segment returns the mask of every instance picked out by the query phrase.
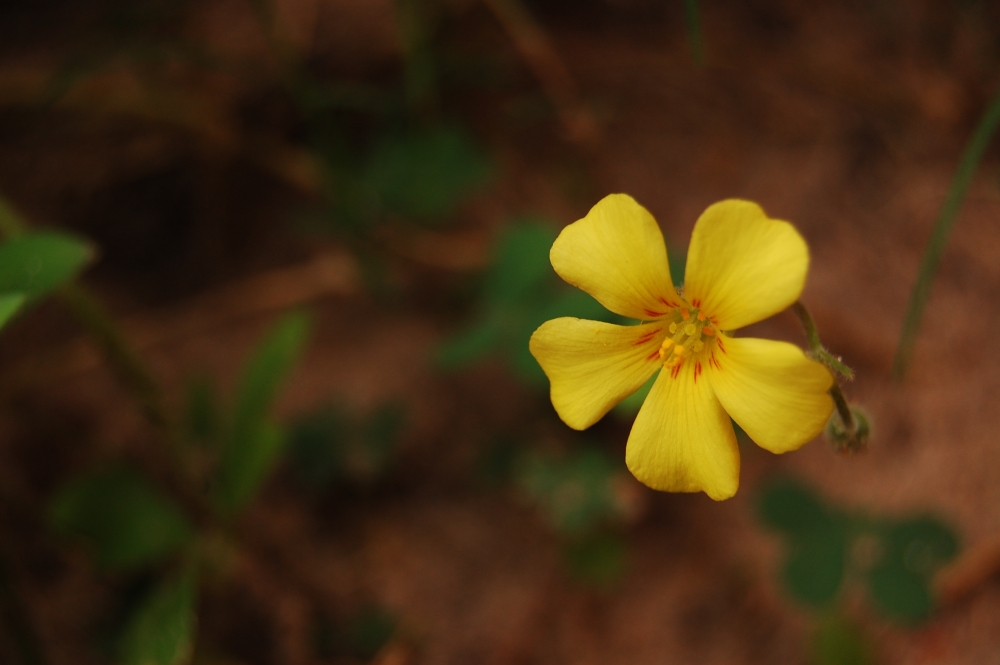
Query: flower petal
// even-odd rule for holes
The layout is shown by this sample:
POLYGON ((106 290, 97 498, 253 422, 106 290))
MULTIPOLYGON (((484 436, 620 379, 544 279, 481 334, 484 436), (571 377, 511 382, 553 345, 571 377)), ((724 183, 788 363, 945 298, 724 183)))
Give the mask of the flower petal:
POLYGON ((554 269, 565 281, 587 292, 612 312, 639 320, 653 320, 665 314, 669 308, 679 306, 680 301, 671 281, 665 243, 659 227, 651 214, 627 194, 612 194, 599 201, 584 218, 564 228, 550 250, 550 259, 554 269))
POLYGON ((689 361, 681 364, 676 377, 667 369, 661 372, 636 419, 627 443, 626 464, 636 478, 653 489, 675 492, 703 492, 716 501, 732 497, 738 489, 740 461, 735 435, 729 419, 704 376, 696 377, 696 364, 689 361))
POLYGON ((699 217, 693 231, 687 260, 684 290, 687 301, 713 317, 722 330, 734 330, 767 318, 788 307, 799 297, 804 285, 809 262, 808 247, 798 231, 788 222, 770 219, 756 203, 739 200, 726 200, 712 205, 699 217))
POLYGON ((622 326, 567 317, 546 321, 531 337, 529 348, 551 382, 551 400, 561 419, 572 428, 582 430, 594 424, 619 402, 642 386, 661 364, 658 353, 663 336, 663 324, 654 323, 631 326, 622 326))
POLYGON ((828 391, 834 378, 823 365, 807 358, 801 349, 789 343, 762 339, 725 337, 724 342, 725 353, 714 353, 715 362, 708 363, 707 375, 718 399, 729 414, 759 446, 774 453, 782 453, 797 449, 820 433, 829 419, 834 406, 828 391))

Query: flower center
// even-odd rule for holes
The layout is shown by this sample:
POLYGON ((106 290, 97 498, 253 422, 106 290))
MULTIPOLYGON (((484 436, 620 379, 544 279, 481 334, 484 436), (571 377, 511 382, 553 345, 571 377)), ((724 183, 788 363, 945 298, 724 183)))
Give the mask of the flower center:
POLYGON ((684 359, 702 351, 705 346, 705 339, 715 336, 717 333, 713 324, 702 311, 682 307, 674 311, 672 319, 667 328, 670 334, 663 340, 659 352, 659 356, 665 367, 674 367, 680 365, 684 359))

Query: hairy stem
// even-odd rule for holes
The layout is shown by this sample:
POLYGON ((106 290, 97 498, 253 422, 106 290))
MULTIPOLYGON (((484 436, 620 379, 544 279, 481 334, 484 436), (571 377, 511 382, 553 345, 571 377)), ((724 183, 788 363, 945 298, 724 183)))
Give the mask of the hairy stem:
POLYGON ((853 437, 857 432, 857 425, 837 378, 838 374, 848 379, 853 378, 853 372, 842 361, 827 350, 822 344, 814 321, 809 311, 800 301, 796 301, 791 308, 798 318, 804 329, 810 349, 810 355, 816 360, 830 368, 835 378, 829 392, 834 401, 838 414, 846 429, 853 437))

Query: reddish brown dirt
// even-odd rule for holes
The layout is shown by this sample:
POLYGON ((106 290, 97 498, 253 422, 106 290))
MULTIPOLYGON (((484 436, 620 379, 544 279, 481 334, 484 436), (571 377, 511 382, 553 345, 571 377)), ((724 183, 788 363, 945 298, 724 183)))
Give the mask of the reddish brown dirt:
MULTIPOLYGON (((786 599, 776 581, 778 543, 755 524, 750 502, 761 479, 780 470, 797 473, 844 505, 892 514, 931 510, 953 523, 971 550, 1000 532, 1000 359, 991 342, 994 322, 1000 326, 1000 196, 996 152, 989 154, 970 190, 933 290, 909 377, 901 385, 890 380, 889 369, 909 293, 925 243, 965 142, 991 88, 964 44, 983 37, 979 26, 960 24, 957 54, 948 63, 936 62, 916 46, 918 27, 903 25, 891 40, 872 14, 846 7, 744 9, 736 3, 705 9, 708 67, 691 65, 678 18, 659 22, 549 22, 556 45, 599 120, 604 138, 589 151, 566 146, 554 121, 516 133, 473 103, 473 112, 500 157, 502 174, 495 188, 468 208, 458 234, 480 243, 511 214, 534 210, 569 224, 605 193, 627 191, 653 212, 671 243, 685 243, 701 209, 724 197, 758 200, 771 215, 795 222, 811 246, 812 264, 804 301, 812 308, 826 343, 856 369, 858 379, 845 390, 871 414, 875 432, 867 454, 842 457, 821 440, 782 458, 744 446, 740 493, 728 502, 644 491, 645 517, 627 530, 631 565, 622 583, 610 591, 591 591, 566 578, 557 539, 512 492, 478 487, 470 475, 487 433, 538 415, 536 402, 494 363, 451 378, 435 374, 427 359, 448 328, 434 312, 409 305, 381 308, 361 293, 344 249, 289 239, 279 257, 268 256, 265 229, 229 273, 208 281, 239 283, 268 268, 323 251, 340 258, 344 274, 308 298, 316 317, 315 340, 281 403, 281 414, 299 413, 333 396, 362 411, 391 396, 404 400, 413 416, 404 441, 404 463, 386 492, 345 496, 332 506, 307 500, 282 471, 247 515, 241 528, 262 556, 236 564, 237 579, 211 600, 203 629, 220 652, 235 641, 245 644, 226 656, 203 656, 213 663, 308 663, 305 604, 315 597, 337 610, 377 601, 400 616, 403 638, 381 656, 383 663, 459 664, 576 663, 803 663, 812 616, 786 599)), ((0 481, 37 506, 72 471, 115 451, 142 459, 150 434, 125 393, 85 351, 65 350, 74 328, 53 307, 5 332, 3 358, 9 377, 21 376, 3 418, 0 481), (22 363, 65 351, 79 362, 67 377, 57 368, 24 384, 22 363)), ((168 305, 152 305, 111 276, 98 284, 137 339, 151 327, 163 335, 144 349, 173 397, 194 370, 220 377, 224 392, 232 389, 240 363, 273 318, 275 305, 248 306, 203 326, 180 325, 204 295, 185 295, 168 305)), ((59 551, 44 531, 30 523, 9 527, 17 579, 54 663, 99 663, 86 632, 108 603, 105 586, 81 554, 59 551)), ((1000 585, 988 578, 917 630, 900 629, 874 616, 859 597, 847 603, 873 634, 881 663, 987 663, 1000 655, 1000 585)), ((68 222, 45 188, 16 173, 12 158, 3 165, 4 190, 26 209, 52 222, 68 222)), ((792 316, 781 315, 754 328, 754 333, 802 342, 792 316)), ((612 422, 601 430, 622 454, 629 423, 612 422)), ((402 276, 423 284, 428 268, 402 276)), ((602 6, 619 17, 628 2, 602 6)), ((25 155, 46 149, 29 143, 25 155)))

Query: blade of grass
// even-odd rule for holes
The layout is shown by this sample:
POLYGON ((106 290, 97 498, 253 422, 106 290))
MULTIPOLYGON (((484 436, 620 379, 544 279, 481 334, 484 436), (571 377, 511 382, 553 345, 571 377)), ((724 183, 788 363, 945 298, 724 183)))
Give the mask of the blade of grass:
POLYGON ((997 94, 981 119, 963 154, 933 229, 908 305, 893 365, 893 378, 901 381, 908 369, 924 308, 930 294, 930 289, 951 230, 977 168, 1000 123, 1000 94, 997 94))
POLYGON ((702 36, 700 16, 698 0, 684 0, 684 8, 686 28, 693 61, 699 66, 703 66, 705 61, 704 50, 704 45, 702 36))

